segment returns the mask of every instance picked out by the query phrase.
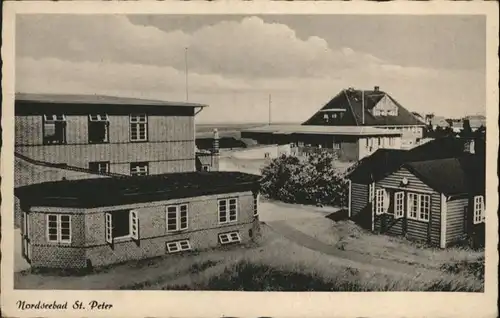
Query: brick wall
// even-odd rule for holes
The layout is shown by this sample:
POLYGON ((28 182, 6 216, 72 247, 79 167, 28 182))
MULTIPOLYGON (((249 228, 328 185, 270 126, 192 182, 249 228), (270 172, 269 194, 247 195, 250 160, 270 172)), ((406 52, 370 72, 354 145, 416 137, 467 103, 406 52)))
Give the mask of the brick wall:
MULTIPOLYGON (((189 239, 193 249, 201 250, 218 246, 218 234, 233 231, 238 231, 243 242, 247 242, 259 232, 259 222, 253 215, 253 195, 251 191, 237 193, 206 196, 116 207, 109 207, 97 209, 90 209, 83 212, 76 210, 72 211, 58 208, 54 208, 52 212, 30 212, 30 233, 32 244, 32 267, 61 267, 72 266, 81 267, 85 265, 88 259, 93 266, 107 265, 128 260, 159 256, 166 254, 166 242, 182 239, 189 239), (138 210, 140 244, 130 240, 115 242, 112 247, 105 242, 105 211, 130 210, 138 210), (50 213, 67 213, 72 215, 72 243, 68 246, 58 246, 58 244, 47 242, 46 215, 50 213), (182 232, 166 233, 166 205, 188 204, 188 229, 182 232), (218 209, 217 200, 223 198, 233 198, 238 197, 238 217, 237 222, 222 225, 218 223, 218 209), (76 258, 72 264, 71 257, 76 258)), ((42 211, 35 208, 34 211, 42 211)))

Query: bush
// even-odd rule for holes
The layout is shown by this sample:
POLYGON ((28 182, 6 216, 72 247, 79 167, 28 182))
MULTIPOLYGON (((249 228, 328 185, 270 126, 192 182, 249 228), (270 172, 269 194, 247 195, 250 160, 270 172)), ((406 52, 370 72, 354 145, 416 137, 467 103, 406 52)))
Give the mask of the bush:
POLYGON ((266 166, 262 170, 261 190, 264 195, 270 198, 290 203, 338 206, 343 206, 347 205, 348 193, 348 184, 346 179, 336 171, 334 164, 335 160, 334 155, 325 153, 312 155, 305 161, 293 156, 284 156, 274 159, 266 166))

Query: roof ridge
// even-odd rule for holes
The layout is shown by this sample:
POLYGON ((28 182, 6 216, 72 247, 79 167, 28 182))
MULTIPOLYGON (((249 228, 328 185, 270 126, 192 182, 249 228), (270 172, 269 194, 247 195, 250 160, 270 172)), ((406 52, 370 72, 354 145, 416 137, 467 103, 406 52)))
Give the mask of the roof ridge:
POLYGON ((356 126, 359 126, 359 121, 358 123, 357 117, 354 111, 352 106, 348 95, 347 94, 345 89, 342 89, 342 93, 344 93, 344 95, 348 102, 349 107, 353 116, 356 126))

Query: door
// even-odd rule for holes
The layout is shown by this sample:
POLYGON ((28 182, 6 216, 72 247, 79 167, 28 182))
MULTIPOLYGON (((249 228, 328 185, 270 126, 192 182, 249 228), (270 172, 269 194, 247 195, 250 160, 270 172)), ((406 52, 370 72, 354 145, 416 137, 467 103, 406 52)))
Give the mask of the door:
POLYGON ((30 218, 28 213, 24 212, 23 213, 23 222, 22 243, 22 252, 24 257, 30 264, 31 260, 31 253, 32 255, 30 238, 31 237, 30 230, 30 218))

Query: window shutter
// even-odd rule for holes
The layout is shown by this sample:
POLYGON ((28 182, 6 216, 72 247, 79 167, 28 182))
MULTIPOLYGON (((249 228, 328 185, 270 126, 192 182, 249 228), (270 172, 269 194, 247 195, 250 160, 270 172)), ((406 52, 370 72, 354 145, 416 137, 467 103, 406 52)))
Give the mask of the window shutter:
POLYGON ((384 189, 382 189, 382 194, 383 202, 382 206, 383 212, 381 213, 387 213, 389 208, 390 202, 390 196, 388 192, 384 189))
POLYGON ((106 242, 110 244, 114 243, 113 242, 112 231, 112 215, 109 213, 105 213, 105 234, 106 242))
POLYGON ((133 210, 131 211, 130 212, 130 225, 131 229, 130 230, 130 234, 132 239, 137 240, 139 239, 139 223, 137 211, 133 210))

